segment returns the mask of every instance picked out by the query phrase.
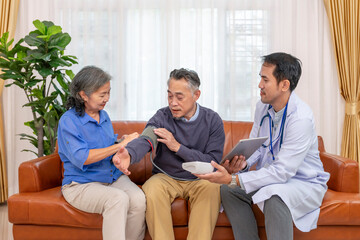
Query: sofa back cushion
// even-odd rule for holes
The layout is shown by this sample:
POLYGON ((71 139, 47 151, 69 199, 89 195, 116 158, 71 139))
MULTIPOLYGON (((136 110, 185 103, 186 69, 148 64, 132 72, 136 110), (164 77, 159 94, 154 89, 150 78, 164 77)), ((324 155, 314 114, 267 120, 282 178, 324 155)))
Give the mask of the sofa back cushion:
MULTIPOLYGON (((241 139, 248 138, 252 127, 252 122, 230 121, 224 121, 225 140, 224 147, 224 155, 231 150, 236 143, 241 139)), ((147 179, 151 177, 152 165, 150 159, 150 155, 149 153, 138 163, 134 164, 129 167, 129 170, 131 173, 129 177, 135 184, 142 185, 147 179)), ((119 138, 125 134, 129 134, 133 132, 138 132, 140 135, 147 123, 142 121, 135 122, 137 121, 113 121, 113 127, 115 133, 119 134, 119 138)))

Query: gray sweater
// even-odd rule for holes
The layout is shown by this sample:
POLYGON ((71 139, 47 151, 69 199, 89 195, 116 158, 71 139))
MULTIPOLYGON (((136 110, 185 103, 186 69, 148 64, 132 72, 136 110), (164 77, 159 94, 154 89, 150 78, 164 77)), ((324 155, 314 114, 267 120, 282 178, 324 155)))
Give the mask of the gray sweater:
MULTIPOLYGON (((194 161, 209 162, 213 160, 219 163, 222 157, 225 137, 223 124, 222 120, 218 114, 212 110, 199 105, 199 116, 193 121, 187 122, 173 118, 169 107, 159 109, 155 115, 149 120, 146 126, 152 126, 158 128, 164 128, 171 132, 176 140, 181 144, 180 149, 176 153, 170 150, 165 144, 159 143, 156 149, 156 156, 154 159, 154 163, 167 173, 172 176, 179 178, 192 179, 197 178, 189 172, 182 169, 182 163, 194 161)), ((137 138, 130 142, 126 148, 131 156, 131 163, 139 162, 147 152, 151 151, 151 144, 144 138, 137 138)), ((153 167, 153 174, 161 172, 155 167, 153 167)))

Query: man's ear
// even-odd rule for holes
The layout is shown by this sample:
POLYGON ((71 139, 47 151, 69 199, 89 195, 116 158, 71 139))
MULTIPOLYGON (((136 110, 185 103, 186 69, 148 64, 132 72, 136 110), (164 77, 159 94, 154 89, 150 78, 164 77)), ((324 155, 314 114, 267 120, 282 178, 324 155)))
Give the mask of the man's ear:
POLYGON ((201 92, 198 88, 194 93, 195 102, 196 101, 199 99, 201 92))
POLYGON ((88 99, 88 98, 84 91, 82 89, 79 93, 80 96, 83 100, 85 103, 88 99))
POLYGON ((287 79, 286 79, 282 81, 281 84, 281 89, 285 92, 289 90, 290 88, 290 81, 287 79))

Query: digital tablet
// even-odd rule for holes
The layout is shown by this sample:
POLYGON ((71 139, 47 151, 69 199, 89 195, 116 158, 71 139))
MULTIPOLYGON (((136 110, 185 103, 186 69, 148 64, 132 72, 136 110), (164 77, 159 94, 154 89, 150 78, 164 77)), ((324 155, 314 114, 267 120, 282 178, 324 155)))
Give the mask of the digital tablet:
POLYGON ((259 138, 244 139, 240 140, 232 150, 222 159, 221 163, 223 163, 227 159, 231 161, 234 156, 240 155, 244 155, 246 160, 247 159, 268 139, 268 137, 257 137, 259 138))

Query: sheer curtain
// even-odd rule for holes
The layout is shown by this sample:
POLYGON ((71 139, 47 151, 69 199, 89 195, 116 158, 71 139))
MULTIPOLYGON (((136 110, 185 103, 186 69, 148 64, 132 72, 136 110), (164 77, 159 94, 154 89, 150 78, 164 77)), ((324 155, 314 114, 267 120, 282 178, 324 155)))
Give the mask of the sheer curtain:
MULTIPOLYGON (((339 154, 344 103, 338 89, 336 67, 332 48, 328 21, 322 0, 242 0, 140 0, 136 1, 102 0, 29 0, 21 1, 16 38, 22 37, 33 29, 32 21, 36 19, 53 21, 73 38, 65 53, 79 57, 79 64, 72 69, 76 72, 86 65, 97 65, 113 75, 111 97, 106 109, 113 120, 148 120, 159 107, 167 106, 166 93, 166 81, 171 70, 182 67, 189 68, 197 71, 201 79, 199 103, 218 112, 224 120, 237 120, 252 121, 255 105, 259 99, 258 76, 261 64, 261 56, 276 51, 288 52, 300 58, 303 64, 303 75, 295 92, 310 105, 314 112, 318 134, 324 137, 327 151, 339 154)), ((20 140, 16 134, 28 131, 23 125, 24 119, 31 119, 27 108, 22 110, 21 106, 25 101, 16 88, 4 89, 5 116, 7 147, 8 153, 10 194, 17 191, 17 168, 20 163, 35 156, 20 152, 26 143, 20 140)))

